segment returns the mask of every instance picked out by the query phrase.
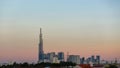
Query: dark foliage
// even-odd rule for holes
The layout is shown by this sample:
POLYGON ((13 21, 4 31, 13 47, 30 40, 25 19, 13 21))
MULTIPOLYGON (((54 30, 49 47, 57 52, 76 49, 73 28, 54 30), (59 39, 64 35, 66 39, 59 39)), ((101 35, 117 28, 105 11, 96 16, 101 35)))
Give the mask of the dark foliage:
POLYGON ((75 66, 76 64, 71 62, 67 62, 53 63, 44 63, 30 64, 26 63, 28 62, 23 63, 19 63, 19 64, 15 62, 11 65, 4 65, 0 66, 0 68, 42 68, 46 67, 57 68, 55 67, 59 68, 67 66, 75 66))
POLYGON ((107 67, 104 68, 118 68, 116 64, 109 64, 109 66, 107 67))

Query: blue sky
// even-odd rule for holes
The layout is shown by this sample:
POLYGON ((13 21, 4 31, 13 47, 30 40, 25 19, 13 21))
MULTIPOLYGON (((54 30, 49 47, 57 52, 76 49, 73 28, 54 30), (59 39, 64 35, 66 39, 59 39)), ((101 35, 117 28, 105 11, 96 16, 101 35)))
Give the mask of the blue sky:
MULTIPOLYGON (((119 2, 119 0, 113 0, 115 1, 109 0, 74 0, 76 1, 70 0, 60 0, 58 1, 54 0, 50 1, 52 0, 43 1, 39 0, 41 1, 35 0, 36 1, 28 0, 19 0, 21 1, 17 0, 11 0, 13 1, 5 0, 7 1, 1 0, 1 4, 0 9, 1 9, 0 14, 1 19, 4 18, 2 19, 7 19, 12 18, 10 19, 25 20, 30 19, 34 21, 39 20, 45 20, 45 19, 49 21, 49 19, 51 20, 56 19, 60 20, 63 19, 61 20, 68 19, 80 19, 78 18, 85 19, 102 19, 104 16, 106 20, 108 18, 116 19, 120 18, 120 14, 119 12, 120 10, 119 5, 120 7, 119 2)), ((49 22, 46 23, 48 23, 49 25, 49 22)), ((51 22, 52 23, 51 21, 50 24, 51 22)))
POLYGON ((1 26, 5 25, 6 27, 6 24, 9 25, 13 26, 14 25, 18 27, 27 27, 31 26, 38 27, 42 26, 45 27, 51 27, 55 28, 60 27, 66 28, 67 27, 72 29, 77 27, 80 29, 79 27, 83 27, 87 26, 91 28, 91 27, 95 26, 95 28, 100 25, 100 24, 105 26, 108 27, 113 24, 114 25, 116 25, 112 27, 117 27, 115 26, 119 25, 120 19, 119 21, 120 16, 120 12, 119 14, 120 8, 120 1, 118 0, 83 0, 74 0, 76 1, 70 0, 58 0, 60 1, 52 0, 43 0, 45 1, 38 0, 32 1, 34 0, 11 0, 13 1, 8 0, 4 1, 5 0, 1 0, 0 10, 0 17, 2 25, 1 26), (67 26, 68 25, 70 26, 67 26))
POLYGON ((70 0, 62 0, 58 1, 54 0, 50 1, 49 0, 45 1, 41 1, 41 0, 40 1, 36 0, 37 1, 27 0, 19 0, 21 1, 17 0, 11 0, 13 1, 5 0, 7 1, 1 0, 1 4, 2 3, 0 7, 1 11, 0 11, 2 14, 0 15, 3 19, 4 17, 21 18, 30 18, 34 19, 44 17, 48 17, 49 19, 49 16, 56 18, 54 17, 58 17, 57 18, 65 16, 65 17, 69 17, 68 15, 80 17, 90 17, 88 18, 99 16, 105 16, 107 15, 109 17, 108 15, 114 15, 112 16, 116 15, 115 16, 119 14, 117 11, 120 11, 119 8, 120 10, 119 5, 120 7, 119 2, 119 0, 111 1, 113 0, 96 0, 98 1, 94 0, 74 0, 76 1, 70 0))

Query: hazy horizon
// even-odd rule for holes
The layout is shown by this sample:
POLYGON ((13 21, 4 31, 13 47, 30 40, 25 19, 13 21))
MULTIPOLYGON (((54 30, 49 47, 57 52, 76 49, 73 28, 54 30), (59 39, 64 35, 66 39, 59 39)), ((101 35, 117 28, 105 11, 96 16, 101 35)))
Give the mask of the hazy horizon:
POLYGON ((66 0, 48 0, 44 1, 38 0, 0 0, 0 63, 3 62, 13 61, 20 62, 26 62, 24 61, 30 62, 34 62, 38 60, 38 54, 39 34, 39 29, 42 28, 43 38, 44 53, 51 52, 56 52, 62 51, 66 54, 68 51, 70 55, 71 54, 77 54, 81 57, 85 56, 86 57, 93 55, 100 55, 102 59, 111 60, 115 60, 113 59, 118 58, 120 60, 120 11, 120 1, 118 0, 66 0))

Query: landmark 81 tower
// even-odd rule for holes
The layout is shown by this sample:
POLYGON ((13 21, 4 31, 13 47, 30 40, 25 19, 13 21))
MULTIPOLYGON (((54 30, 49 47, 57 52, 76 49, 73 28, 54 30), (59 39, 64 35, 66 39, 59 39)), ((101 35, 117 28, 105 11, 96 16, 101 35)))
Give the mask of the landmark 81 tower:
POLYGON ((42 29, 40 27, 40 31, 39 42, 39 54, 38 61, 40 62, 44 62, 44 57, 43 44, 42 33, 42 29))

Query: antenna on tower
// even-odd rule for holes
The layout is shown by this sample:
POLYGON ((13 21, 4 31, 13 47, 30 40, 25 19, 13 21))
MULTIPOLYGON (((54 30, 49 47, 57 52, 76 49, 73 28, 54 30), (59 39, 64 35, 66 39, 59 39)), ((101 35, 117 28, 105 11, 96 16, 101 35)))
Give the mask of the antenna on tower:
POLYGON ((40 28, 40 29, 40 34, 42 31, 41 32, 42 28, 40 28))

